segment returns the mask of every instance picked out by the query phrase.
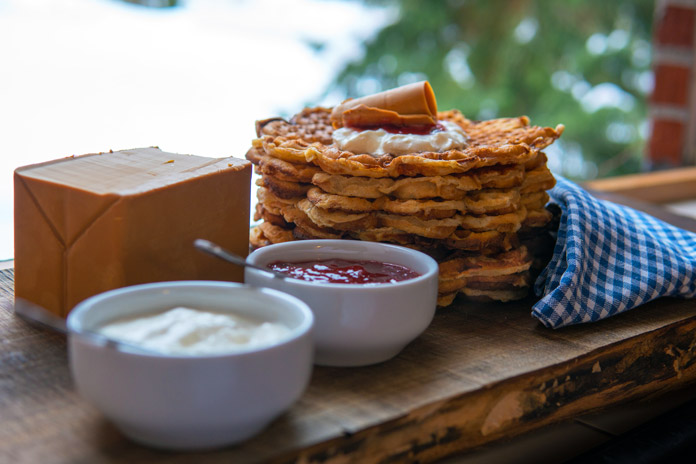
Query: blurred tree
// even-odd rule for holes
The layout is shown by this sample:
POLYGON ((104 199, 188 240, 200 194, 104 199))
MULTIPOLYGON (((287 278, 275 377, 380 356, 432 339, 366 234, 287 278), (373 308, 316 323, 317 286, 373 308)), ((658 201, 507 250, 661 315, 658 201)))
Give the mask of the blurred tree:
POLYGON ((458 108, 472 120, 528 114, 533 124, 554 126, 562 122, 567 129, 560 141, 549 149, 550 166, 557 172, 577 180, 640 171, 647 129, 646 98, 652 87, 651 56, 651 30, 654 0, 622 1, 590 0, 570 0, 559 2, 548 0, 519 0, 505 1, 467 0, 426 1, 412 0, 365 0, 370 3, 398 8, 397 20, 382 30, 371 43, 366 44, 363 59, 347 65, 337 77, 331 89, 352 97, 371 93, 426 78, 433 86, 441 109, 458 108))

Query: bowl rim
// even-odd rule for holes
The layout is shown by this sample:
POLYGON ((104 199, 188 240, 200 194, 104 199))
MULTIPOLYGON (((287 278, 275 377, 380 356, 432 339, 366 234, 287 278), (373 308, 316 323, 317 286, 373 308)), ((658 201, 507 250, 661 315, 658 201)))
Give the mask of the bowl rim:
MULTIPOLYGON (((417 284, 437 277, 439 272, 439 265, 432 257, 420 251, 409 248, 387 243, 356 240, 332 239, 311 239, 277 243, 258 248, 250 253, 247 260, 253 264, 264 266, 256 261, 258 257, 276 250, 285 248, 289 249, 307 247, 315 250, 324 246, 339 246, 347 244, 358 244, 369 247, 382 248, 409 255, 423 261, 428 268, 428 271, 415 278, 389 283, 339 283, 313 282, 290 278, 282 280, 288 284, 315 288, 319 285, 323 288, 360 291, 368 289, 389 289, 417 284)), ((247 267, 245 271, 253 274, 264 275, 262 271, 247 267)))
POLYGON ((86 337, 81 337, 80 332, 85 329, 96 332, 98 329, 86 328, 82 320, 85 314, 97 307, 106 300, 123 297, 133 293, 146 292, 166 289, 192 287, 205 288, 225 288, 233 292, 239 290, 261 293, 289 304, 302 314, 302 320, 297 327, 290 329, 290 333, 276 343, 255 347, 240 349, 235 351, 200 355, 172 354, 163 352, 131 350, 127 348, 114 348, 114 350, 126 355, 177 360, 193 360, 214 359, 244 356, 277 349, 291 343, 304 336, 311 335, 315 322, 314 314, 308 305, 300 299, 288 293, 275 289, 255 286, 234 282, 199 280, 188 280, 184 281, 167 281, 133 285, 110 290, 89 297, 76 305, 70 312, 66 320, 66 326, 70 337, 76 336, 98 347, 100 345, 86 337))

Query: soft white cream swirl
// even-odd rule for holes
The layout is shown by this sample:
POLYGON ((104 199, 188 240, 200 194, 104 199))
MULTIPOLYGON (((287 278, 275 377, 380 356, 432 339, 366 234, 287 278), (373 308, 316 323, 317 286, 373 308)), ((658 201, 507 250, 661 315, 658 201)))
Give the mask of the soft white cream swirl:
POLYGON ((461 149, 467 146, 467 135, 461 127, 454 123, 447 121, 438 121, 446 130, 423 135, 417 134, 406 134, 390 133, 383 129, 373 130, 356 130, 345 127, 333 131, 333 140, 340 149, 358 154, 368 154, 376 157, 385 154, 390 154, 396 156, 424 152, 443 152, 455 149, 461 149))
POLYGON ((222 313, 182 307, 178 307, 161 313, 140 315, 116 320, 102 326, 99 331, 108 337, 129 342, 153 350, 167 354, 200 356, 221 354, 272 345, 287 337, 290 332, 288 327, 279 323, 264 321, 258 321, 235 313, 222 313))

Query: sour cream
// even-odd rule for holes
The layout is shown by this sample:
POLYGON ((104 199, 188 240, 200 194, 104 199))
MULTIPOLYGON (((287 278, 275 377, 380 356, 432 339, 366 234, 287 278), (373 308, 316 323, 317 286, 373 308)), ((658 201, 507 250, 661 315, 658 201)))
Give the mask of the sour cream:
POLYGON ((424 134, 395 133, 380 129, 357 130, 347 127, 343 127, 333 132, 333 140, 340 149, 359 154, 368 154, 376 157, 385 154, 391 154, 397 156, 413 153, 426 152, 442 152, 455 149, 460 149, 467 146, 467 135, 461 127, 454 123, 447 121, 438 121, 439 125, 443 126, 445 130, 424 134))
POLYGON ((188 356, 217 355, 272 345, 288 336, 290 329, 285 325, 273 322, 255 320, 238 314, 218 312, 182 307, 177 307, 160 313, 141 315, 115 320, 102 326, 98 331, 108 337, 132 343, 151 350, 167 354, 188 356))

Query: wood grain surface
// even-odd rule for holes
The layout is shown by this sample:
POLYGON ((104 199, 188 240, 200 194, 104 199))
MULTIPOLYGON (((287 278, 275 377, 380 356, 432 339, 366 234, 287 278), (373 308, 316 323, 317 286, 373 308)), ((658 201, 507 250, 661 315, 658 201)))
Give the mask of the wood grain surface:
MULTIPOLYGON (((239 446, 207 453, 172 453, 153 450, 131 443, 75 392, 68 369, 65 339, 16 319, 11 312, 12 270, 0 270, 0 416, 0 462, 213 462, 378 462, 429 461, 603 408, 680 388, 693 383, 696 377, 696 301, 664 298, 605 321, 557 330, 546 329, 529 315, 533 299, 506 304, 459 304, 439 311, 429 329, 392 361, 364 368, 315 368, 308 390, 298 403, 257 437, 239 446)), ((694 231, 696 222, 657 211, 660 216, 694 231)))
POLYGON ((696 167, 681 167, 668 170, 626 175, 584 182, 586 188, 598 191, 609 192, 652 203, 664 203, 677 202, 696 198, 696 167))

